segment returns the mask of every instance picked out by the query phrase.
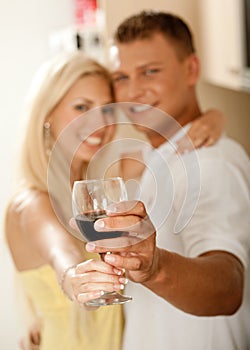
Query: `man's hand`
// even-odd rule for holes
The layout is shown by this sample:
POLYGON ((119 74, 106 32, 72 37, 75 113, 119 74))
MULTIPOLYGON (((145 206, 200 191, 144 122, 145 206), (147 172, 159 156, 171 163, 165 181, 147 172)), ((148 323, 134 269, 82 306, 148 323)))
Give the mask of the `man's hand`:
POLYGON ((142 283, 148 281, 157 271, 159 249, 156 249, 156 236, 155 229, 149 218, 142 202, 138 201, 125 201, 112 205, 107 212, 108 217, 95 221, 95 229, 100 232, 103 231, 124 231, 127 233, 124 237, 87 243, 86 248, 87 251, 92 252, 105 253, 111 251, 113 254, 106 254, 104 260, 108 263, 116 267, 125 269, 128 278, 135 282, 142 283))

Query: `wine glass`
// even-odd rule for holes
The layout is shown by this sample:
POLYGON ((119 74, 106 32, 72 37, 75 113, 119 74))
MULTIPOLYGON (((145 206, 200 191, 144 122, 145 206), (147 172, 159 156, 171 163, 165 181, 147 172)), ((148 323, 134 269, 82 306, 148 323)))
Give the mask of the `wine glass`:
MULTIPOLYGON (((98 179, 75 181, 73 186, 72 197, 72 206, 74 218, 81 233, 86 241, 93 241, 114 238, 120 237, 125 233, 120 231, 106 232, 97 232, 94 228, 94 222, 98 219, 106 217, 106 209, 110 204, 122 201, 127 199, 127 194, 125 185, 121 177, 114 177, 113 178, 103 179, 98 179)), ((99 298, 94 299, 87 302, 86 305, 91 306, 100 306, 118 304, 122 304, 133 299, 129 296, 126 296, 114 291, 115 292, 106 292, 99 298)))

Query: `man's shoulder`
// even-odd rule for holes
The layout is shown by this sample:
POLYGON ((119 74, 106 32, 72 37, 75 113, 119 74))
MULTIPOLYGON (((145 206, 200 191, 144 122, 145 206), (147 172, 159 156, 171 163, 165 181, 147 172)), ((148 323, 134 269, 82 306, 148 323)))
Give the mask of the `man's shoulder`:
POLYGON ((245 150, 242 145, 233 139, 225 135, 220 138, 217 142, 217 143, 212 146, 208 147, 202 147, 202 148, 198 150, 198 155, 200 160, 213 160, 211 159, 218 160, 222 160, 232 162, 237 161, 245 161, 249 162, 250 160, 249 156, 245 150))
POLYGON ((210 147, 202 148, 197 152, 198 156, 199 166, 203 174, 208 173, 212 176, 215 176, 215 174, 221 174, 222 177, 228 178, 230 173, 239 176, 245 180, 250 188, 250 181, 249 177, 250 171, 250 159, 247 153, 242 146, 238 142, 227 136, 223 136, 216 144, 210 147))

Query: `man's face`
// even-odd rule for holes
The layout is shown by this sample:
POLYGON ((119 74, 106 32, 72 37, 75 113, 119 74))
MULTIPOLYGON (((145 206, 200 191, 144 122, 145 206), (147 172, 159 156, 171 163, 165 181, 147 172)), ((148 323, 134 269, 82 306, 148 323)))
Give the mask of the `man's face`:
MULTIPOLYGON (((176 50, 172 43, 159 33, 155 33, 151 38, 137 40, 133 42, 120 44, 117 45, 118 53, 118 58, 116 66, 113 72, 113 77, 117 102, 133 102, 145 104, 158 108, 167 113, 178 121, 182 125, 187 122, 186 115, 190 109, 190 103, 193 103, 194 86, 196 82, 198 73, 198 67, 196 55, 191 55, 186 58, 181 60, 177 55, 176 50), (192 69, 196 69, 196 74, 192 73, 192 69)), ((140 112, 138 107, 138 114, 140 112)))

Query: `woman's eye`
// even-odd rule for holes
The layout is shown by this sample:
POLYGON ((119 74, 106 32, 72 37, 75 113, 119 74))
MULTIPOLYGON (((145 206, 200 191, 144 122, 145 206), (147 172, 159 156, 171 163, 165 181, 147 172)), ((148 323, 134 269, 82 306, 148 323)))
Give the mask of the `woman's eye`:
POLYGON ((129 78, 125 75, 118 75, 120 76, 116 76, 113 78, 113 82, 116 83, 127 80, 129 78))
POLYGON ((103 106, 101 109, 103 114, 106 115, 113 115, 114 113, 114 107, 112 106, 103 106))
POLYGON ((80 105, 76 105, 75 104, 74 109, 81 112, 85 112, 89 109, 88 108, 87 106, 83 104, 78 104, 80 105))

